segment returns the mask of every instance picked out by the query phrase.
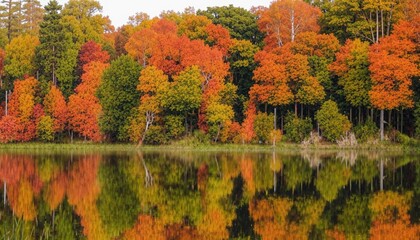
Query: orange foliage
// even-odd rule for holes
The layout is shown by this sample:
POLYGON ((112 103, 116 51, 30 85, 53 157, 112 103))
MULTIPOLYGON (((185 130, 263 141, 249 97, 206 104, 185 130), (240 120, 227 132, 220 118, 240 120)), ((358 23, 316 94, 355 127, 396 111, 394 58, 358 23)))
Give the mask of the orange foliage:
POLYGON ((403 39, 399 39, 394 35, 391 36, 381 39, 381 41, 371 46, 369 54, 369 60, 371 64, 368 69, 371 71, 372 84, 372 88, 369 94, 372 105, 379 109, 393 109, 397 107, 407 107, 409 108, 413 106, 413 102, 412 98, 413 92, 411 88, 412 83, 410 78, 417 75, 419 71, 416 65, 411 59, 411 55, 415 50, 415 44, 409 40, 403 39))
POLYGON ((254 196, 255 192, 255 188, 254 171, 254 164, 252 160, 250 159, 242 159, 241 162, 240 169, 241 167, 241 174, 245 182, 245 186, 249 196, 254 196))
POLYGON ((229 233, 227 229, 228 221, 221 210, 219 208, 215 208, 206 212, 202 220, 198 225, 197 228, 200 239, 229 239, 229 233))
POLYGON ((346 240, 346 238, 345 234, 341 231, 337 229, 332 229, 334 230, 327 230, 326 233, 327 239, 332 240, 346 240))
POLYGON ((311 31, 314 32, 318 32, 320 28, 317 23, 318 19, 321 15, 320 9, 309 4, 301 0, 278 0, 272 2, 269 8, 265 9, 260 12, 261 16, 258 23, 261 31, 266 33, 267 37, 265 38, 266 48, 271 49, 281 46, 289 42, 293 42, 298 33, 311 31))
POLYGON ((177 240, 183 240, 200 239, 198 235, 197 230, 189 226, 187 226, 179 224, 171 224, 173 225, 169 225, 166 229, 166 239, 177 240))
POLYGON ((156 44, 157 36, 156 32, 155 32, 150 29, 143 29, 139 31, 134 33, 130 38, 125 46, 126 51, 127 50, 128 54, 135 58, 138 62, 140 64, 144 67, 147 65, 148 61, 152 54, 153 49, 156 44))
POLYGON ((110 65, 98 62, 91 62, 84 66, 84 73, 82 76, 82 82, 75 90, 76 94, 70 96, 68 105, 69 117, 69 124, 72 130, 79 133, 83 136, 87 137, 96 142, 102 141, 102 136, 99 127, 99 116, 102 112, 102 108, 96 95, 96 91, 100 84, 103 72, 110 65))
POLYGON ((160 221, 155 219, 151 216, 147 215, 139 215, 138 218, 137 222, 133 228, 129 230, 124 233, 124 239, 131 240, 141 240, 156 239, 154 240, 166 239, 165 236, 165 230, 163 225, 160 221))
POLYGON ((419 239, 420 235, 420 225, 410 225, 410 219, 409 212, 411 204, 412 193, 408 193, 404 195, 399 194, 395 192, 387 191, 389 192, 378 192, 372 199, 369 207, 373 213, 372 226, 370 230, 371 239, 384 239, 388 240, 395 239, 419 239))
POLYGON ((304 32, 297 35, 296 40, 292 45, 291 48, 294 53, 298 53, 307 56, 313 56, 324 57, 328 59, 333 59, 335 54, 340 48, 340 44, 337 38, 332 34, 326 35, 328 34, 318 34, 314 32, 304 32))
MULTIPOLYGON (((254 230, 264 239, 288 239, 288 229, 287 216, 293 204, 289 199, 284 199, 280 198, 276 199, 270 199, 264 199, 254 202, 250 204, 249 209, 251 216, 254 222, 254 230)), ((292 239, 297 239, 295 238, 289 238, 292 239)))
POLYGON ((35 219, 36 215, 35 199, 39 196, 42 187, 42 183, 37 173, 37 168, 32 158, 25 156, 20 156, 0 155, 0 178, 2 181, 7 183, 7 191, 8 201, 16 216, 22 218, 26 221, 31 221, 35 219))
POLYGON ((52 85, 48 94, 45 96, 44 101, 44 110, 47 115, 51 116, 54 120, 54 131, 56 132, 60 132, 64 131, 68 118, 68 113, 67 106, 66 102, 62 93, 56 86, 52 85))
POLYGON ((228 52, 229 49, 232 44, 232 39, 231 39, 229 31, 225 28, 220 25, 209 24, 206 28, 206 31, 208 35, 206 41, 206 43, 218 49, 223 55, 223 56, 227 56, 228 52))
POLYGON ((81 217, 81 224, 83 227, 83 234, 89 239, 106 239, 104 230, 101 221, 98 209, 97 210, 96 202, 100 192, 100 189, 98 177, 98 172, 100 164, 100 158, 95 155, 90 156, 85 156, 73 165, 72 169, 68 172, 67 193, 69 203, 75 207, 75 212, 81 217))
POLYGON ((255 136, 254 127, 254 123, 257 111, 255 102, 252 97, 248 102, 245 114, 246 117, 242 124, 242 129, 241 134, 243 141, 249 143, 255 136))
POLYGON ((65 196, 67 187, 67 178, 66 174, 62 173, 60 173, 57 177, 53 179, 51 183, 48 186, 46 190, 46 202, 47 202, 49 206, 51 211, 54 211, 59 205, 63 200, 65 196))

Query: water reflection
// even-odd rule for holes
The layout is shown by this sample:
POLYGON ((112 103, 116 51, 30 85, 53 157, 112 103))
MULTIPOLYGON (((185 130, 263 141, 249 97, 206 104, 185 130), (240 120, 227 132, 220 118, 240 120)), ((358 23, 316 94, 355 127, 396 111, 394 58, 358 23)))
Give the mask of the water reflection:
POLYGON ((0 219, 0 234, 3 239, 234 239, 420 239, 420 170, 419 155, 384 152, 357 152, 353 151, 333 152, 303 151, 299 152, 268 152, 256 153, 230 152, 226 153, 202 152, 119 152, 95 153, 71 152, 64 154, 45 152, 0 152, 0 190, 1 194, 0 219))

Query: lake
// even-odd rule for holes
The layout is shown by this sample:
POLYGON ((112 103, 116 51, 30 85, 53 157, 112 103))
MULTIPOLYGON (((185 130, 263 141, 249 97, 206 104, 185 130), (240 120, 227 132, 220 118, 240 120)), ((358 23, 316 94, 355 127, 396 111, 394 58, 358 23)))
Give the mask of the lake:
POLYGON ((0 239, 416 239, 420 239, 420 155, 412 153, 355 151, 314 151, 250 152, 138 151, 103 151, 99 154, 93 150, 63 151, 54 150, 23 151, 1 150, 0 155, 0 239))

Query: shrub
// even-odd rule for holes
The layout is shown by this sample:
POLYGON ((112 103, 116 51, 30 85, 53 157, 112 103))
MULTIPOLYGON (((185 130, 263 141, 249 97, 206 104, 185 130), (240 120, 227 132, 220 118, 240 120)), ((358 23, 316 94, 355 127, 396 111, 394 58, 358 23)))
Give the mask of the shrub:
POLYGON ((285 120, 285 124, 284 128, 285 132, 285 136, 288 141, 299 143, 303 141, 309 135, 311 131, 313 126, 312 124, 312 120, 309 118, 301 119, 297 117, 292 113, 288 113, 286 116, 285 120))
POLYGON ((258 141, 263 142, 261 143, 266 143, 270 141, 270 134, 274 127, 273 126, 274 122, 273 124, 274 116, 271 114, 267 115, 266 113, 258 113, 256 117, 254 123, 254 130, 258 141))
POLYGON ((368 119, 364 124, 360 124, 354 127, 354 130, 356 137, 357 138, 359 142, 366 142, 369 140, 370 140, 374 139, 378 137, 379 130, 375 123, 370 119, 368 119))
POLYGON ((162 127, 161 126, 157 126, 153 125, 151 126, 150 126, 146 134, 145 143, 148 144, 157 145, 166 143, 166 138, 162 127))
POLYGON ((167 136, 172 139, 176 139, 179 138, 185 131, 184 120, 185 119, 181 116, 170 115, 165 117, 165 128, 167 132, 167 136))
POLYGON ((420 102, 417 102, 415 108, 414 112, 415 126, 415 134, 416 138, 420 139, 420 102))
POLYGON ((320 128, 322 131, 322 135, 328 140, 333 142, 337 140, 341 136, 345 135, 349 131, 351 127, 351 123, 350 122, 345 115, 339 113, 338 105, 332 100, 328 100, 322 105, 320 110, 317 112, 315 117, 319 124, 320 128))
POLYGON ((49 116, 42 116, 37 126, 36 131, 37 138, 42 141, 49 142, 54 140, 54 119, 49 116))

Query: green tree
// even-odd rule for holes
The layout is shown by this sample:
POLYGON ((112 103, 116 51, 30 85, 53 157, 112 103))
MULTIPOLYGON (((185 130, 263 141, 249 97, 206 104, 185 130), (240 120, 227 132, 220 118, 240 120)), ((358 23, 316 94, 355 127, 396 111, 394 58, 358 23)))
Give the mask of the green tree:
POLYGON ((326 139, 330 141, 334 141, 345 134, 350 130, 351 126, 350 122, 345 115, 339 113, 338 105, 332 100, 328 100, 322 105, 320 110, 316 114, 315 118, 318 122, 321 130, 322 130, 322 134, 326 139))
POLYGON ((73 26, 73 28, 79 31, 72 34, 76 35, 75 43, 82 44, 90 40, 100 43, 102 43, 103 38, 102 35, 107 24, 107 20, 103 16, 99 14, 102 10, 102 6, 100 5, 99 1, 93 0, 69 0, 65 5, 62 12, 64 18, 68 20, 73 26))
POLYGON ((261 143, 266 143, 270 141, 270 134, 271 132, 274 128, 274 117, 272 114, 261 113, 257 114, 254 123, 254 130, 259 141, 263 142, 261 143))
POLYGON ((179 73, 179 75, 174 77, 174 80, 169 87, 169 89, 163 98, 162 103, 164 107, 170 110, 183 114, 185 117, 185 122, 187 126, 187 118, 189 114, 199 108, 202 100, 202 91, 201 86, 204 81, 203 77, 200 72, 200 70, 197 66, 193 66, 187 68, 183 71, 179 73))
MULTIPOLYGON (((127 131, 129 126, 129 117, 132 109, 138 105, 140 97, 139 93, 136 89, 140 73, 140 67, 135 60, 128 56, 121 56, 112 62, 109 68, 104 73, 101 85, 100 84, 98 95, 101 104, 103 108, 103 114, 100 118, 100 125, 101 131, 107 135, 111 141, 119 140, 124 141, 128 140, 129 136, 127 131)), ((183 94, 187 94, 187 92, 182 92, 183 94)))
POLYGON ((231 36, 236 39, 241 40, 246 40, 250 41, 254 44, 259 45, 261 44, 264 37, 262 33, 259 31, 257 23, 258 17, 257 15, 243 8, 238 7, 234 7, 232 4, 228 6, 214 7, 208 7, 207 10, 201 10, 197 11, 197 15, 203 15, 207 17, 215 24, 219 24, 229 30, 231 36))
POLYGON ((61 7, 56 0, 51 0, 45 8, 45 14, 42 21, 40 25, 40 37, 39 35, 40 45, 36 49, 36 63, 39 74, 40 80, 43 82, 52 81, 54 85, 57 85, 57 69, 59 60, 63 55, 66 50, 66 44, 65 37, 63 32, 63 28, 60 21, 61 17, 60 10, 61 12, 61 7))
POLYGON ((292 113, 288 113, 285 118, 285 122, 284 129, 287 140, 298 143, 302 142, 305 138, 309 135, 313 128, 311 119, 309 118, 301 119, 296 116, 292 113))

